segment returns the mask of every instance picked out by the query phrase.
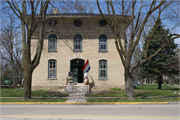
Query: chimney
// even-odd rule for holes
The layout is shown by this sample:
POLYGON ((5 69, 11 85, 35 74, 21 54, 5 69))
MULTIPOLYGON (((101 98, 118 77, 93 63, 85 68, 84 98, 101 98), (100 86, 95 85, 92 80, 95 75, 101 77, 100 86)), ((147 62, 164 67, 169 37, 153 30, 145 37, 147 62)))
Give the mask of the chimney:
POLYGON ((53 14, 58 14, 58 8, 53 8, 53 14))

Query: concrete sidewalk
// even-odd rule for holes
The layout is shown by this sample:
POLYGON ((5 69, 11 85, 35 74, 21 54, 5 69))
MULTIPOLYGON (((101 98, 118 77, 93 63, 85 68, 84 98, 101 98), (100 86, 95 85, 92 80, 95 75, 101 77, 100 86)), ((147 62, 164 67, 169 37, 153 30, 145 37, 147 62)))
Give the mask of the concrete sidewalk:
POLYGON ((68 103, 81 102, 87 102, 85 97, 84 93, 69 93, 69 96, 66 101, 68 103))

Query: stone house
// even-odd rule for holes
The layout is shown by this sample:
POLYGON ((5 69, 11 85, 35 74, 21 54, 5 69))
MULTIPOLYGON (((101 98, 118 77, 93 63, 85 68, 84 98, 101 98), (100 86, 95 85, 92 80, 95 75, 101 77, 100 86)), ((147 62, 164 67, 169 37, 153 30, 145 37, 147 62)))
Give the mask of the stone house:
MULTIPOLYGON (((58 89, 66 85, 66 81, 69 71, 76 70, 77 74, 77 79, 76 77, 77 84, 83 83, 83 73, 82 69, 87 59, 89 59, 90 66, 91 68, 89 72, 89 82, 91 83, 93 82, 95 86, 100 87, 120 87, 123 89, 125 88, 124 69, 115 45, 113 33, 112 32, 106 21, 102 18, 100 14, 84 13, 68 13, 60 14, 48 14, 47 17, 53 17, 46 22, 46 27, 45 31, 48 31, 54 25, 52 32, 44 36, 44 44, 42 53, 40 63, 34 71, 32 77, 32 90, 39 89, 58 89)), ((36 42, 38 37, 35 32, 32 37, 33 38, 31 50, 33 55, 35 51, 36 42)), ((131 18, 127 17, 127 27, 130 23, 130 19, 131 18)), ((117 18, 121 20, 121 15, 117 18)), ((105 16, 108 17, 108 15, 105 16)))

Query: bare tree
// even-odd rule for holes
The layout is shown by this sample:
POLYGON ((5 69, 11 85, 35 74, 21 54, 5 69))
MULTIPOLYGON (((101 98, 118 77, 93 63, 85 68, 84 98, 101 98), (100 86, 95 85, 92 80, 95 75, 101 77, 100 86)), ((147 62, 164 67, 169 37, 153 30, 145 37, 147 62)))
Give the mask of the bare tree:
POLYGON ((117 2, 116 0, 113 4, 112 0, 108 0, 106 1, 108 14, 109 14, 109 18, 106 18, 103 13, 100 7, 99 1, 97 0, 97 4, 100 12, 102 16, 107 22, 112 30, 114 36, 116 48, 120 56, 122 63, 124 67, 125 87, 127 94, 127 98, 130 99, 134 99, 135 95, 134 91, 133 82, 132 72, 146 62, 155 56, 172 40, 180 37, 180 35, 178 34, 169 34, 169 36, 164 39, 164 42, 160 48, 153 54, 151 56, 147 56, 148 47, 155 30, 155 27, 157 24, 163 11, 173 2, 171 1, 167 1, 163 0, 159 1, 154 0, 152 1, 148 1, 144 2, 143 0, 139 1, 134 0, 130 1, 125 1, 123 0, 119 2, 119 4, 115 3, 117 2), (131 63, 132 56, 135 49, 139 42, 146 24, 147 24, 150 17, 154 17, 152 16, 154 15, 155 22, 153 22, 152 27, 152 32, 147 44, 147 46, 145 52, 145 58, 141 60, 136 63, 132 64, 131 63), (126 31, 126 15, 130 16, 132 21, 129 27, 130 31, 126 31), (118 13, 119 13, 121 12, 122 16, 120 20, 118 19, 117 14, 118 13), (118 7, 119 9, 120 12, 116 12, 118 7), (123 35, 121 35, 121 31, 123 31, 123 35), (128 15, 124 13, 127 11, 128 15), (129 33, 130 37, 127 37, 129 33), (124 38, 124 41, 120 40, 124 38))
MULTIPOLYGON (((1 58, 0 61, 0 73, 1 85, 3 85, 4 79, 4 74, 9 63, 7 60, 1 58)), ((0 55, 0 57, 1 57, 1 56, 0 55)))
POLYGON ((13 85, 15 88, 17 81, 18 83, 18 77, 22 75, 22 59, 21 61, 22 56, 21 52, 22 48, 21 42, 21 38, 18 37, 21 35, 20 26, 20 24, 16 23, 14 16, 11 14, 9 14, 9 20, 8 22, 6 17, 6 22, 2 22, 4 23, 1 28, 1 36, 0 41, 1 49, 0 54, 2 59, 4 59, 9 62, 12 69, 13 79, 13 85))
MULTIPOLYGON (((142 52, 144 52, 140 49, 140 45, 138 45, 135 49, 132 55, 131 64, 136 63, 140 61, 142 52)), ((136 69, 132 72, 133 76, 135 79, 136 80, 140 79, 139 78, 138 76, 139 70, 138 68, 136 69)))
MULTIPOLYGON (((80 0, 61 0, 57 1, 52 1, 50 2, 50 6, 48 7, 53 8, 62 8, 60 9, 59 9, 59 13, 93 13, 97 10, 96 1, 80 0)), ((52 14, 52 9, 51 12, 52 14)))
POLYGON ((50 1, 37 1, 31 0, 33 1, 24 1, 26 0, 19 1, 11 1, 7 0, 6 2, 7 2, 9 6, 20 20, 21 20, 22 38, 22 55, 23 67, 24 85, 23 99, 30 99, 31 97, 31 88, 32 74, 34 70, 38 65, 40 60, 41 55, 43 46, 43 40, 45 32, 44 28, 45 28, 46 13, 48 8, 48 5, 50 1), (37 30, 37 24, 39 28, 38 41, 38 43, 36 48, 36 52, 32 60, 31 57, 31 38, 35 30, 36 28, 37 30), (29 14, 29 15, 26 14, 30 13, 29 14), (19 8, 22 7, 21 9, 19 8), (20 4, 21 2, 21 6, 20 4))

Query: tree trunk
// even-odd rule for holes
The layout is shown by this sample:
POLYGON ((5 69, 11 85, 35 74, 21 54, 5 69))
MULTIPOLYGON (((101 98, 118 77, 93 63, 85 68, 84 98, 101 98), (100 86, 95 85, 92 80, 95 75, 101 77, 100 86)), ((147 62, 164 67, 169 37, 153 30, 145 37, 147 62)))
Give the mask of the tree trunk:
POLYGON ((125 87, 127 94, 127 99, 134 99, 135 95, 134 91, 134 87, 133 83, 132 74, 128 72, 125 72, 124 77, 125 75, 125 87))
POLYGON ((140 85, 143 85, 143 78, 141 78, 140 81, 140 85))
POLYGON ((13 64, 13 87, 17 87, 15 86, 17 85, 19 81, 18 80, 18 73, 17 69, 13 64))
POLYGON ((170 78, 170 86, 173 86, 174 84, 174 80, 172 75, 170 78))
POLYGON ((150 83, 149 77, 148 76, 148 86, 150 83))
POLYGON ((158 84, 158 89, 161 89, 161 83, 163 82, 159 81, 158 84))
POLYGON ((169 77, 169 85, 172 86, 172 80, 171 79, 173 78, 169 77))
POLYGON ((15 70, 13 70, 13 87, 16 87, 16 81, 15 70))
POLYGON ((31 64, 29 64, 26 62, 25 64, 24 62, 24 67, 23 71, 24 77, 24 88, 23 95, 23 99, 31 99, 31 87, 32 73, 33 71, 31 67, 31 64))
POLYGON ((158 89, 161 89, 161 85, 163 80, 162 75, 159 75, 158 80, 158 89))

